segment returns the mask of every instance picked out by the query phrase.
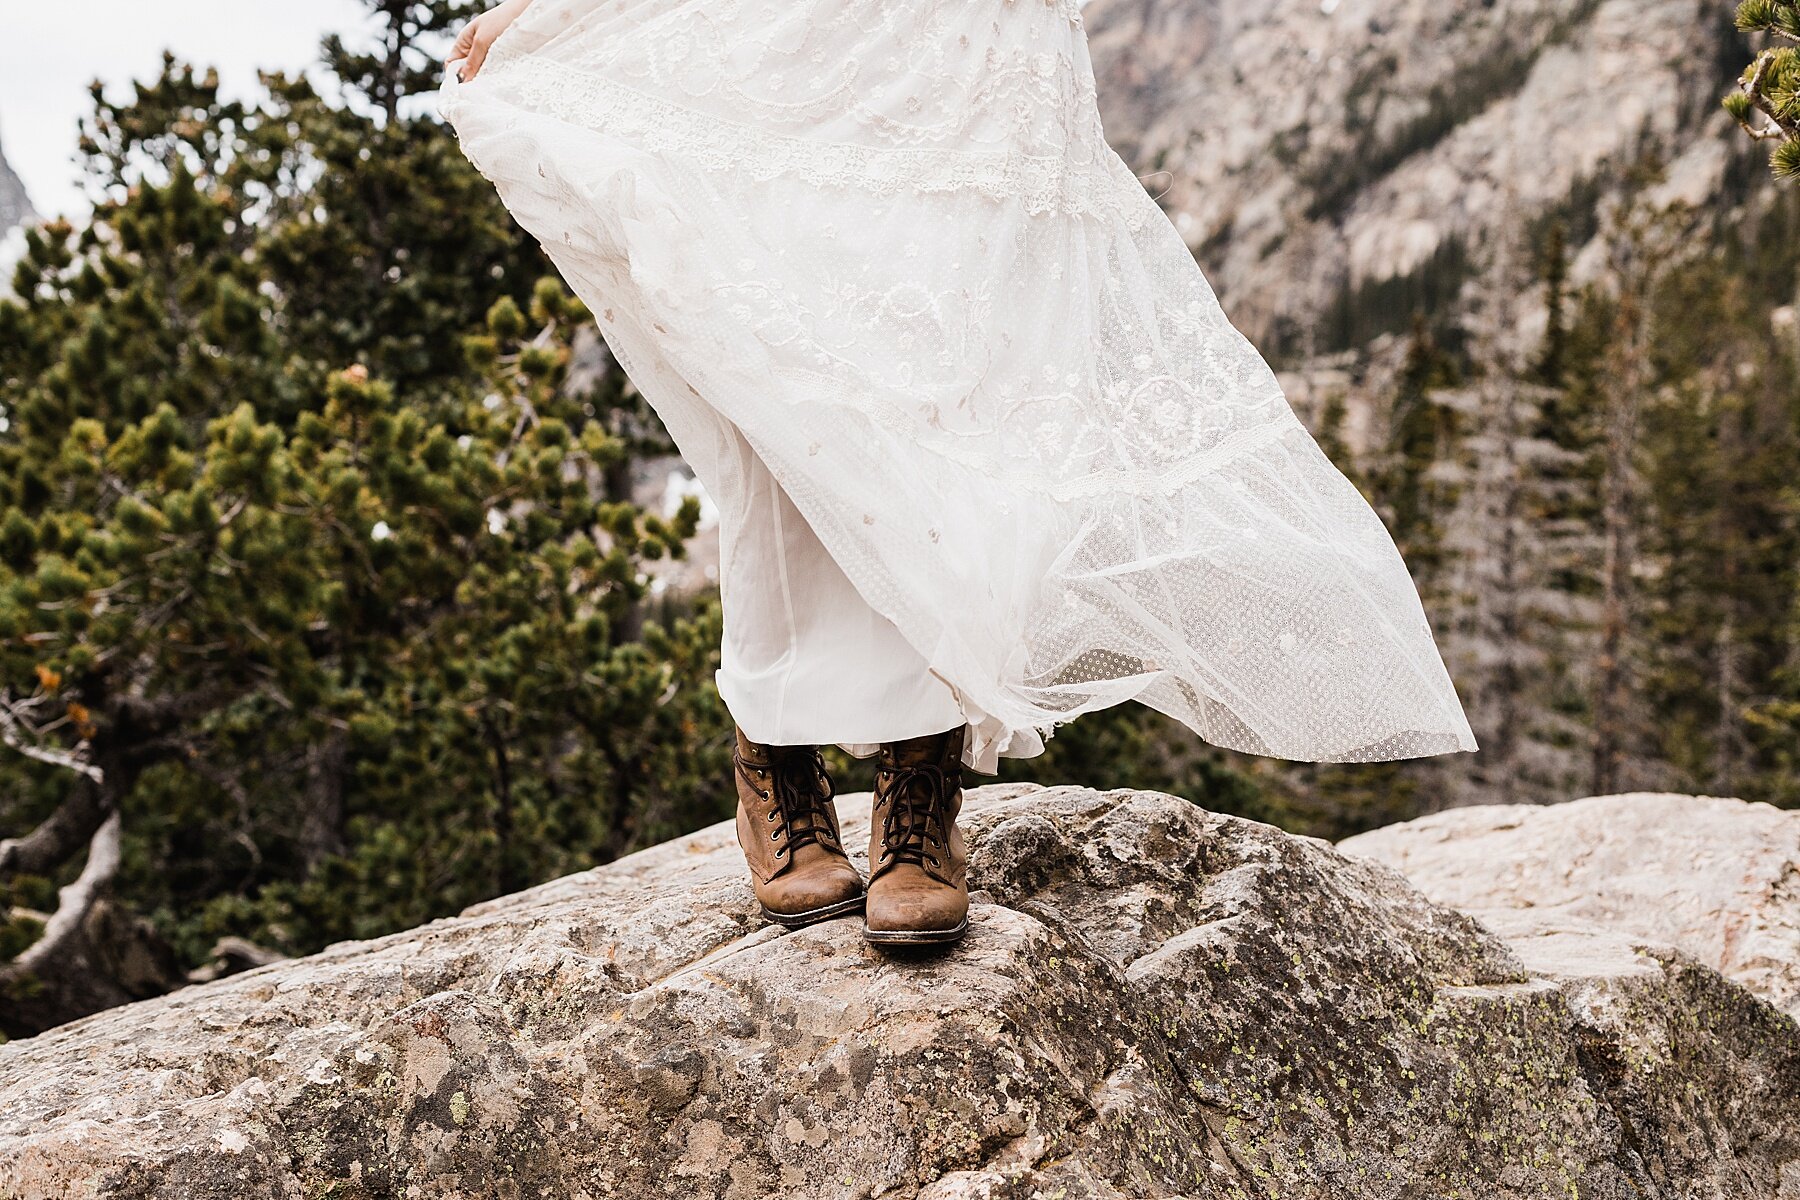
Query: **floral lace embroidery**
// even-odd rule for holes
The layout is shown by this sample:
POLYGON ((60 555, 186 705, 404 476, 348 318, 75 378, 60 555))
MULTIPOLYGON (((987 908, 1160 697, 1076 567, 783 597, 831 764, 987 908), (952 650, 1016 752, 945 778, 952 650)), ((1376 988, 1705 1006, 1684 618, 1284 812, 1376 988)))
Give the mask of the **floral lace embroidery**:
MULTIPOLYGON (((1029 212, 1112 217, 1136 229, 1145 219, 1142 184, 1110 150, 1098 166, 1072 166, 1063 156, 1026 154, 1004 150, 972 150, 854 145, 783 134, 677 105, 585 71, 546 61, 504 80, 510 94, 533 111, 551 114, 586 128, 602 129, 656 151, 684 156, 707 170, 763 180, 789 175, 819 186, 852 187, 877 195, 971 190, 993 199, 1019 201, 1029 212)), ((490 67, 499 83, 504 62, 490 67)))

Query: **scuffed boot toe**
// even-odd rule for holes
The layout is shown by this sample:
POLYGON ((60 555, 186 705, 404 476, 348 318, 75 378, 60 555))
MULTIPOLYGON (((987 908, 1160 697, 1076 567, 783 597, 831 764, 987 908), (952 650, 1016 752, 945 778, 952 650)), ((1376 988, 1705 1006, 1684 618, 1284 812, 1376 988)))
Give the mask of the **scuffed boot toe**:
POLYGON ((943 885, 919 872, 922 878, 913 886, 914 881, 896 878, 894 872, 884 876, 879 887, 872 888, 865 905, 864 936, 869 942, 892 945, 948 943, 958 940, 966 934, 968 927, 968 898, 966 892, 943 885))
POLYGON ((762 915, 773 922, 793 928, 862 910, 865 902, 865 888, 861 875, 846 863, 841 867, 775 880, 765 888, 761 901, 762 915))

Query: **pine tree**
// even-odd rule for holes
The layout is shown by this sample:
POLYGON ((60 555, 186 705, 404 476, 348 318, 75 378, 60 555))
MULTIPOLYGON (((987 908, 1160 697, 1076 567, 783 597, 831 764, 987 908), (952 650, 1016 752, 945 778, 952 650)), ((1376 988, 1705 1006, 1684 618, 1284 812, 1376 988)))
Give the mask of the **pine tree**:
POLYGON ((1770 337, 1768 314, 1728 255, 1718 255, 1669 273, 1654 294, 1655 369, 1669 382, 1653 396, 1644 416, 1644 476, 1649 503, 1644 542, 1656 566, 1642 581, 1649 646, 1643 687, 1656 719, 1658 750, 1675 789, 1790 800, 1782 779, 1786 737, 1771 737, 1765 719, 1793 692, 1783 678, 1795 646, 1790 606, 1800 580, 1800 501, 1792 487, 1792 465, 1800 456, 1800 397, 1792 338, 1770 337))
POLYGON ((620 492, 633 454, 662 443, 614 369, 591 387, 570 380, 574 340, 592 338, 589 314, 542 274, 544 262, 432 118, 406 116, 392 89, 416 85, 421 6, 381 3, 389 34, 378 56, 331 55, 351 102, 325 100, 303 81, 272 79, 266 105, 222 103, 214 80, 173 61, 129 103, 97 102, 84 143, 99 201, 89 225, 35 230, 0 318, 0 824, 0 882, 17 910, 0 935, 0 1032, 21 1033, 178 982, 221 934, 245 935, 288 953, 418 922, 720 817, 729 729, 711 683, 720 631, 710 602, 648 620, 644 560, 682 552, 697 506, 664 520, 620 492), (127 975, 123 939, 151 947, 155 970, 127 975))
POLYGON ((1462 419, 1456 408, 1444 401, 1444 392, 1459 383, 1461 374, 1456 358, 1441 347, 1422 317, 1415 321, 1388 415, 1387 444, 1380 465, 1373 471, 1372 490, 1394 538, 1427 602, 1442 580, 1446 563, 1441 517, 1455 506, 1459 487, 1454 470, 1444 469, 1458 458, 1462 419))
MULTIPOLYGON (((1600 438, 1600 508, 1603 562, 1600 577, 1600 618, 1593 703, 1593 765, 1591 789, 1596 795, 1616 792, 1629 784, 1628 760, 1645 749, 1650 724, 1634 674, 1635 629, 1638 615, 1637 577, 1640 573, 1643 493, 1640 469, 1642 415, 1653 388, 1651 296, 1673 260, 1684 215, 1679 206, 1654 206, 1636 190, 1619 197, 1609 213, 1605 231, 1614 286, 1602 395, 1600 438)), ((1638 181, 1640 187, 1655 182, 1660 173, 1652 163, 1638 181)))
POLYGON ((1445 803, 1540 803, 1566 798, 1579 784, 1575 750, 1586 734, 1556 701, 1568 691, 1567 667, 1581 632, 1579 600, 1559 588, 1558 564, 1591 550, 1592 537, 1557 518, 1571 503, 1572 478, 1581 456, 1543 437, 1545 418, 1562 394, 1540 380, 1561 369, 1569 337, 1560 314, 1566 284, 1560 239, 1553 230, 1536 270, 1547 312, 1546 329, 1534 346, 1523 331, 1523 303, 1533 283, 1516 242, 1505 239, 1477 288, 1465 322, 1472 380, 1443 399, 1465 414, 1463 482, 1455 509, 1443 518, 1456 598, 1441 627, 1440 643, 1482 750, 1476 757, 1448 762, 1436 787, 1445 803))

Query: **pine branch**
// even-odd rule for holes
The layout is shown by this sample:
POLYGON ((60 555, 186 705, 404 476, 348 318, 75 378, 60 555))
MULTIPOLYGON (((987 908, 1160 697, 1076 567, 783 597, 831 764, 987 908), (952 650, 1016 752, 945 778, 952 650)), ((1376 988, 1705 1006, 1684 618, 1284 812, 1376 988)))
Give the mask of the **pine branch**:
POLYGON ((1800 128, 1782 118, 1776 106, 1763 91, 1771 64, 1777 53, 1773 50, 1764 50, 1758 55, 1749 78, 1738 83, 1739 90, 1751 107, 1763 114, 1771 124, 1760 129, 1750 124, 1748 111, 1739 106, 1732 110, 1741 127, 1756 140, 1800 138, 1800 128))

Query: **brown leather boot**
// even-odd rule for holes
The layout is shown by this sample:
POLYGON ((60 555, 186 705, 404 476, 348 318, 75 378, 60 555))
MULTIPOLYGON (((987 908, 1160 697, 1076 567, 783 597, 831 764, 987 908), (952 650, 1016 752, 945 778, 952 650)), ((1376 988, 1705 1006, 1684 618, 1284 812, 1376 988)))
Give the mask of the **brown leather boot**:
POLYGON ((766 919, 785 926, 801 926, 860 909, 864 902, 864 880, 842 851, 832 783, 816 746, 769 746, 749 740, 739 729, 733 756, 738 797, 736 832, 751 872, 753 889, 766 919))
POLYGON ((966 933, 969 902, 966 880, 966 849, 956 821, 962 802, 962 758, 966 725, 946 732, 882 745, 871 814, 870 873, 863 934, 870 942, 887 945, 955 942, 966 933))

